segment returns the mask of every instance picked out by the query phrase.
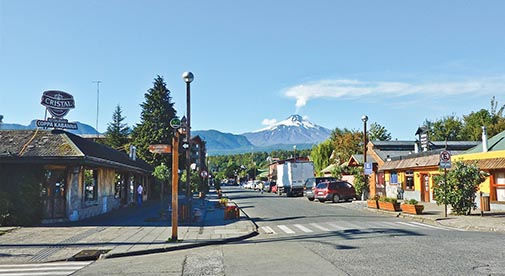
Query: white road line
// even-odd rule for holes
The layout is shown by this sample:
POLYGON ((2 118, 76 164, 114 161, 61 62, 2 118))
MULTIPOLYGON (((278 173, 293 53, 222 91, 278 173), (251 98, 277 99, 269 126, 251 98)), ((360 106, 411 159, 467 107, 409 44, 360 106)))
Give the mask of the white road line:
POLYGON ((288 234, 294 234, 295 232, 286 226, 284 225, 277 225, 277 227, 281 229, 283 231, 288 234))
POLYGON ((306 233, 309 233, 314 232, 314 231, 302 225, 298 224, 294 224, 293 226, 297 228, 306 233))
POLYGON ((343 230, 347 229, 335 223, 329 222, 327 224, 340 231, 343 230))
POLYGON ((388 226, 389 227, 394 227, 395 229, 399 226, 395 223, 391 222, 380 222, 380 223, 388 226))
POLYGON ((325 231, 331 231, 331 230, 316 223, 310 223, 311 226, 320 230, 325 231))
POLYGON ((420 228, 424 228, 424 227, 417 225, 409 223, 403 222, 396 222, 399 224, 405 225, 411 227, 420 228))
POLYGON ((267 226, 263 226, 261 227, 263 231, 267 234, 276 234, 276 233, 271 227, 267 226))
POLYGON ((426 224, 424 224, 417 222, 410 222, 413 224, 420 225, 422 226, 431 228, 436 229, 447 231, 450 229, 434 226, 426 224))
POLYGON ((88 265, 93 262, 57 262, 53 263, 43 263, 21 264, 14 264, 0 265, 0 276, 33 276, 56 275, 70 275, 76 271, 88 265))

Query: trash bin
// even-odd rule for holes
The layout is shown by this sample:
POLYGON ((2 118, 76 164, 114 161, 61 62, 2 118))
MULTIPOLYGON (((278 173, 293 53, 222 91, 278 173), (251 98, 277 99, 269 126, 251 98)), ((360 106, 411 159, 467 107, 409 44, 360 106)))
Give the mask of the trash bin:
POLYGON ((481 211, 490 211, 490 197, 488 196, 481 196, 481 200, 480 205, 481 211))

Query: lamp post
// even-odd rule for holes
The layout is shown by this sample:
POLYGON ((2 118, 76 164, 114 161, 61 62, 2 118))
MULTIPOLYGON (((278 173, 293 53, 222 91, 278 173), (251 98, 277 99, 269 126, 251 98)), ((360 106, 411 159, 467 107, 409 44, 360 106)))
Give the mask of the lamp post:
POLYGON ((190 72, 185 72, 181 75, 183 79, 186 84, 186 117, 187 121, 186 138, 187 142, 186 155, 186 160, 187 164, 186 169, 186 189, 188 199, 192 198, 191 197, 190 180, 190 166, 191 162, 190 157, 190 147, 191 149, 190 142, 191 137, 190 132, 191 127, 190 120, 190 84, 193 80, 194 79, 194 75, 190 72))
POLYGON ((293 146, 294 152, 294 162, 296 162, 296 145, 293 146))
MULTIPOLYGON (((363 139, 363 155, 364 153, 363 160, 363 166, 365 166, 365 164, 367 161, 367 123, 368 119, 367 115, 363 115, 362 118, 361 118, 364 124, 363 139)), ((363 188, 367 187, 367 177, 364 171, 364 183, 363 188)), ((365 190, 363 190, 362 193, 362 198, 364 201, 364 194, 365 190)))

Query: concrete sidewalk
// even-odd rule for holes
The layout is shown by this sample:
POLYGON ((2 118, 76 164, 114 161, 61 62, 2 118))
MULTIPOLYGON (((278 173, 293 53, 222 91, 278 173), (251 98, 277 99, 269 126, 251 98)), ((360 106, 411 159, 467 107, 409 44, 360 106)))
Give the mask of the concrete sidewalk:
POLYGON ((351 205, 354 208, 363 209, 368 211, 382 213, 380 214, 395 216, 427 223, 465 230, 467 230, 501 232, 505 234, 505 211, 484 211, 482 217, 479 209, 472 211, 471 215, 465 216, 454 215, 450 214, 450 206, 448 206, 448 214, 445 218, 445 206, 434 203, 421 202, 420 204, 424 205, 424 210, 422 214, 418 215, 413 215, 400 212, 394 212, 377 209, 367 208, 367 201, 353 201, 351 205))
POLYGON ((134 206, 121 209, 99 216, 78 222, 30 227, 2 228, 8 232, 0 236, 0 264, 7 264, 45 262, 61 260, 81 260, 92 259, 99 254, 101 258, 109 258, 163 252, 190 248, 212 244, 217 244, 241 240, 257 235, 257 226, 253 223, 241 211, 239 219, 224 219, 224 209, 218 207, 218 199, 216 193, 211 193, 204 201, 194 198, 193 207, 200 208, 202 215, 200 221, 188 224, 180 223, 178 227, 178 242, 168 242, 172 235, 171 216, 165 217, 160 217, 161 204, 157 202, 147 202, 141 207, 134 206))

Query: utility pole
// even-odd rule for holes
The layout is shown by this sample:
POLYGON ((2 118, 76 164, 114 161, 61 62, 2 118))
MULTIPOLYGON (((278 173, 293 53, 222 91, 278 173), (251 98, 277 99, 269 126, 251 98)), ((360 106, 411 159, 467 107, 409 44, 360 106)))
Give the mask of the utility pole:
POLYGON ((171 215, 172 221, 172 236, 171 241, 176 242, 178 239, 178 190, 179 174, 178 176, 179 164, 178 160, 179 158, 179 131, 176 129, 173 136, 172 143, 172 217, 171 215))
POLYGON ((99 136, 98 126, 99 114, 99 88, 101 81, 97 80, 92 82, 97 84, 97 96, 96 113, 96 123, 97 139, 99 136))

